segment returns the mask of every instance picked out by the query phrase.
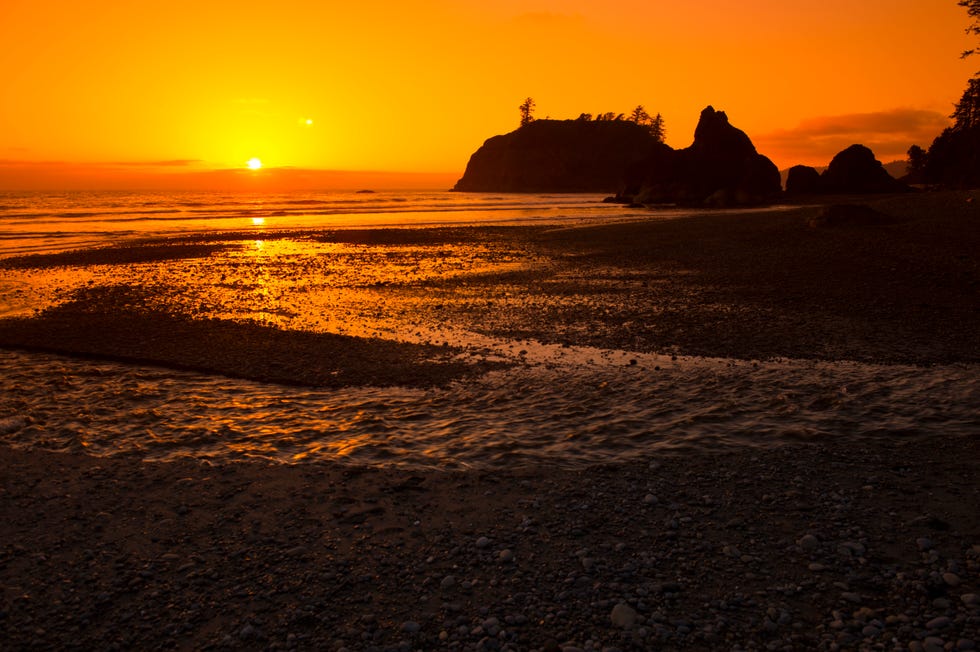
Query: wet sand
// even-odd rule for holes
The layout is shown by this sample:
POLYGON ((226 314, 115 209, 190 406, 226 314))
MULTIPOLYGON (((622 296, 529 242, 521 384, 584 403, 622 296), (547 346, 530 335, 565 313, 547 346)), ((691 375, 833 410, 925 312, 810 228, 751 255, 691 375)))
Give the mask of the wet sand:
MULTIPOLYGON (((0 448, 0 637, 10 649, 85 648, 116 649, 862 649, 969 649, 980 640, 980 503, 978 438, 934 436, 860 441, 860 446, 808 444, 711 454, 657 454, 634 462, 569 471, 552 464, 491 471, 415 471, 322 464, 288 466, 251 463, 210 466, 194 460, 149 465, 130 455, 105 458, 0 448)), ((976 363, 980 358, 976 192, 883 199, 875 205, 895 220, 885 225, 812 228, 806 222, 819 209, 804 207, 783 212, 574 228, 459 229, 305 234, 329 242, 492 242, 507 254, 507 270, 431 277, 371 289, 418 324, 563 344, 745 359, 787 357, 928 365, 976 363)), ((162 305, 144 288, 95 285, 36 318, 0 321, 0 345, 161 364, 266 380, 316 385, 442 383, 479 371, 487 358, 460 360, 455 342, 399 342, 375 361, 376 343, 332 333, 283 333, 265 324, 220 322, 189 313, 178 297, 162 305), (331 365, 297 364, 312 347, 331 365), (157 337, 124 338, 137 325, 157 337)), ((86 253, 85 266, 139 258, 139 249, 86 253)), ((8 269, 66 264, 54 258, 3 262, 8 269)), ((376 303, 349 304, 353 322, 374 314, 376 303)), ((146 258, 170 259, 156 244, 146 258)))
MULTIPOLYGON (((237 337, 278 340, 276 360, 287 367, 312 344, 307 337, 290 339, 259 328, 317 331, 332 327, 304 320, 313 312, 342 314, 341 332, 364 336, 380 327, 386 339, 402 338, 410 332, 453 328, 500 337, 644 352, 753 359, 789 358, 923 364, 980 361, 980 287, 978 193, 917 194, 873 202, 892 223, 814 228, 807 224, 821 209, 806 206, 779 212, 728 214, 583 227, 469 227, 430 229, 273 232, 264 235, 267 248, 280 240, 301 247, 349 247, 337 267, 320 269, 307 264, 279 272, 280 296, 236 313, 213 304, 252 302, 269 278, 257 278, 235 295, 224 278, 245 268, 234 256, 212 262, 206 256, 251 244, 255 234, 218 234, 82 252, 0 260, 10 274, 55 272, 66 269, 88 271, 92 280, 60 298, 60 307, 32 319, 0 321, 0 345, 110 356, 129 320, 170 320, 178 334, 188 329, 223 331, 213 318, 238 317, 237 337), (295 278, 348 274, 331 303, 309 303, 312 293, 295 278), (155 276, 144 276, 141 265, 162 262, 155 276), (361 261, 362 249, 379 250, 378 260, 361 261), (185 271, 167 267, 173 260, 188 261, 185 271), (376 271, 362 278, 350 271, 365 267, 376 271), (397 265, 383 266, 387 256, 397 256, 397 265), (112 278, 115 269, 137 270, 112 278)), ((124 355, 187 367, 187 361, 176 347, 161 337, 134 344, 124 355)), ((442 332, 416 343, 461 344, 442 332)), ((298 382, 319 383, 323 378, 294 367, 298 382)), ((336 352, 357 344, 335 340, 317 345, 336 352)), ((242 376, 264 379, 261 373, 244 369, 251 363, 242 360, 242 376)), ((207 357, 194 353, 195 367, 209 369, 207 357)), ((215 360, 216 372, 235 373, 229 364, 215 360)), ((409 369, 417 361, 403 348, 409 369)), ((371 382, 369 375, 361 374, 355 382, 371 382)), ((439 383, 450 375, 434 374, 439 383)), ((268 379, 283 382, 284 373, 268 379)))

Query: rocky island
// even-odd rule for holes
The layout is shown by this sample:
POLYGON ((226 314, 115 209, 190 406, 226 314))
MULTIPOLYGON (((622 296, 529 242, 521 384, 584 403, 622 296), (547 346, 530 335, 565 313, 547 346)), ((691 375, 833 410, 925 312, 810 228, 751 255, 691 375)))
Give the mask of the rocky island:
POLYGON ((641 125, 625 120, 556 120, 545 119, 533 121, 510 133, 489 138, 471 157, 463 176, 454 187, 454 191, 477 192, 585 192, 610 193, 618 191, 627 172, 634 166, 660 153, 671 151, 669 147, 659 142, 641 125))
POLYGON ((540 120, 531 122, 508 134, 491 138, 471 157, 464 174, 453 190, 485 192, 615 192, 616 201, 657 204, 672 203, 713 206, 747 205, 765 202, 781 192, 780 174, 776 166, 766 157, 758 153, 751 140, 744 132, 731 125, 726 114, 709 106, 702 111, 692 146, 676 150, 659 141, 642 125, 626 120, 540 120))

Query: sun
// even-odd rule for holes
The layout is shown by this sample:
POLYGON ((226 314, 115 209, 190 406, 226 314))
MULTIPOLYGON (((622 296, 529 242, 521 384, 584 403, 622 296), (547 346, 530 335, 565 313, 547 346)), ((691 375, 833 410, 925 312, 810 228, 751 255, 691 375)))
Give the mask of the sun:
POLYGON ((249 169, 253 170, 257 170, 262 167, 262 163, 260 159, 256 158, 251 158, 253 159, 248 160, 246 164, 249 169))

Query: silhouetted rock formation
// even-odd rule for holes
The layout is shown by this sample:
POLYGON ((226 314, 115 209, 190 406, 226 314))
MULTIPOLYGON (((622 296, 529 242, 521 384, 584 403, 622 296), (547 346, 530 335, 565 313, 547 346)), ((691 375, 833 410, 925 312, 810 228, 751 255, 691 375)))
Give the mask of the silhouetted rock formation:
POLYGON ((798 165, 789 169, 786 184, 786 193, 795 195, 816 194, 820 192, 822 188, 820 173, 813 167, 802 165, 798 165))
POLYGON ((681 150, 660 150, 653 152, 646 160, 632 168, 626 178, 625 189, 618 196, 620 200, 647 204, 660 203, 677 203, 691 205, 727 206, 753 204, 767 201, 781 192, 781 182, 779 170, 768 158, 758 153, 747 134, 730 124, 725 113, 710 106, 702 111, 692 146, 681 150))
POLYGON ((854 144, 836 155, 821 176, 822 191, 828 193, 878 193, 901 192, 908 190, 906 186, 889 175, 870 149, 862 145, 854 144))
POLYGON ((508 134, 490 138, 471 156, 463 176, 453 188, 457 191, 482 192, 614 192, 619 188, 628 169, 654 152, 671 148, 656 141, 645 127, 629 121, 536 120, 508 134))

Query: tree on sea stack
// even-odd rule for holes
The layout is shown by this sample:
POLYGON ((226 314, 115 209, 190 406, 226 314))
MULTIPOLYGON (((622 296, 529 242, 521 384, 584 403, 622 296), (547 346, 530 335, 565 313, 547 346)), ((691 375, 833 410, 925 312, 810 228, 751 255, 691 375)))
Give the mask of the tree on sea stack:
POLYGON ((521 117, 520 122, 520 126, 523 127, 531 123, 534 119, 532 114, 536 105, 534 99, 528 96, 520 106, 519 109, 521 117))
POLYGON ((642 105, 638 105, 630 114, 628 119, 636 124, 647 125, 651 122, 652 118, 642 105))
POLYGON ((651 134, 658 142, 663 143, 665 142, 666 131, 663 116, 659 113, 652 119, 648 128, 651 134))
POLYGON ((663 143, 665 139, 665 134, 664 121, 662 116, 659 112, 655 117, 651 117, 642 105, 638 105, 629 115, 628 120, 645 127, 657 142, 663 143))

